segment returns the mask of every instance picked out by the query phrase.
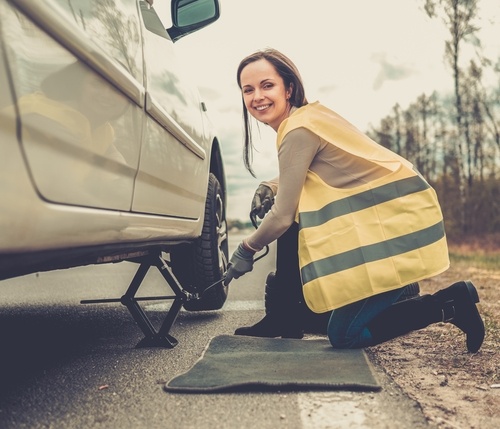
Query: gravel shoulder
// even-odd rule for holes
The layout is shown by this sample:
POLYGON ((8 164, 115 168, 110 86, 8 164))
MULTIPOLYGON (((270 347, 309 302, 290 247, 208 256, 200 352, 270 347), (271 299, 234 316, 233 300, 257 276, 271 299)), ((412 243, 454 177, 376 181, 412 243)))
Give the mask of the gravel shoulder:
POLYGON ((369 349, 367 351, 373 363, 387 374, 408 396, 419 404, 430 425, 441 429, 468 428, 495 429, 499 427, 500 417, 500 270, 479 269, 464 263, 454 263, 450 269, 443 274, 432 279, 421 282, 421 294, 432 293, 462 279, 471 279, 478 290, 481 300, 478 306, 486 326, 486 336, 482 347, 478 353, 473 354, 467 353, 464 334, 451 324, 440 323, 369 349))

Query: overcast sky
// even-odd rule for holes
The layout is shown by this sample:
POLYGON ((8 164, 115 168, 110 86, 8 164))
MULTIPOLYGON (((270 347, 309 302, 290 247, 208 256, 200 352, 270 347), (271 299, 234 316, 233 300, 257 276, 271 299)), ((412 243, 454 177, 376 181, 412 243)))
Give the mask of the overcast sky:
MULTIPOLYGON (((430 20, 423 11, 424 0, 222 0, 222 17, 214 24, 177 42, 178 51, 191 69, 222 140, 229 191, 228 218, 247 219, 254 190, 260 181, 276 176, 275 132, 265 126, 260 125, 260 137, 256 135, 255 142, 259 152, 255 154, 254 163, 257 179, 253 179, 242 165, 242 112, 241 99, 235 75, 238 64, 243 57, 259 49, 270 47, 280 50, 294 61, 302 74, 308 101, 318 100, 348 119, 363 131, 378 123, 398 102, 404 109, 422 93, 430 94, 435 90, 443 94, 452 90, 451 73, 444 60, 444 41, 447 37, 446 29, 439 19, 430 20)), ((481 40, 488 55, 496 61, 500 56, 500 0, 480 0, 480 24, 482 31, 481 40)), ((165 0, 155 0, 154 7, 160 11, 165 0)))

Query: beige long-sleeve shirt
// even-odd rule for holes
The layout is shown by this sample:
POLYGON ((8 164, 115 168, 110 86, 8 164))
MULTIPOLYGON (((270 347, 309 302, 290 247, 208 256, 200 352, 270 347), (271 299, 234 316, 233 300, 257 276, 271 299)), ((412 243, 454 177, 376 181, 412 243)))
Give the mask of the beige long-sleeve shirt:
POLYGON ((278 151, 279 177, 264 183, 272 188, 276 196, 275 203, 258 228, 253 234, 244 240, 253 249, 259 250, 281 236, 294 222, 301 193, 308 170, 314 171, 327 185, 338 188, 352 188, 368 182, 388 174, 389 170, 365 159, 353 155, 322 139, 311 131, 305 128, 297 128, 286 135, 278 151))

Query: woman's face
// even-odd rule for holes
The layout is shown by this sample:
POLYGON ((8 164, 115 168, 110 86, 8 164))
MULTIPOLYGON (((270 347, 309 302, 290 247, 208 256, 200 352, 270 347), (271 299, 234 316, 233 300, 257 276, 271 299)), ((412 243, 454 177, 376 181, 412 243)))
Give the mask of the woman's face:
POLYGON ((291 88, 285 88, 284 81, 270 62, 264 59, 253 62, 244 67, 240 74, 240 80, 244 103, 249 113, 257 120, 267 124, 277 131, 282 121, 289 116, 291 106, 288 100, 291 94, 291 88))

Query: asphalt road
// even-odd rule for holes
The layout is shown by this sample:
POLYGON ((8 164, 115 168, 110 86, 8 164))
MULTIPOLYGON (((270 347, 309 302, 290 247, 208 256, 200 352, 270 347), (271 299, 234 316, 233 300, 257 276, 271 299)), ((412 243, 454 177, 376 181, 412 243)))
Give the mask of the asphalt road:
MULTIPOLYGON (((212 337, 223 334, 232 334, 236 327, 251 324, 260 319, 264 313, 262 301, 265 277, 273 268, 273 252, 255 265, 254 272, 232 282, 228 301, 221 312, 181 312, 171 333, 180 343, 174 348, 134 348, 143 336, 126 308, 120 304, 81 305, 79 300, 121 297, 138 266, 130 263, 85 267, 30 275, 0 282, 0 428, 118 428, 194 428, 198 429, 213 428, 288 428, 357 428, 392 429, 429 427, 418 406, 401 392, 383 372, 377 369, 377 376, 383 387, 381 392, 372 393, 350 392, 301 392, 214 394, 177 394, 164 392, 163 385, 171 378, 188 370, 199 358, 212 337)), ((142 296, 172 294, 160 275, 152 269, 140 291, 142 296)), ((151 302, 142 304, 154 322, 159 323, 168 307, 167 303, 151 302)), ((232 250, 239 239, 235 236, 230 244, 232 250)))

